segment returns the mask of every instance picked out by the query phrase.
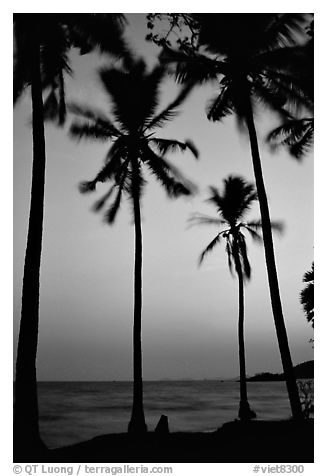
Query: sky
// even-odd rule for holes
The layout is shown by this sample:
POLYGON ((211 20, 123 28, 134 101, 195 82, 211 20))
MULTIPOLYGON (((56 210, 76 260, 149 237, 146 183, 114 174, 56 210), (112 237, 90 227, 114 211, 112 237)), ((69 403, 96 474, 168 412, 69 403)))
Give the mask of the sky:
MULTIPOLYGON (((194 211, 214 215, 215 209, 206 202, 210 184, 221 189, 223 179, 232 174, 240 175, 249 181, 254 182, 248 138, 239 133, 234 118, 230 117, 220 123, 210 123, 205 116, 205 106, 217 89, 213 86, 205 86, 196 90, 184 104, 178 117, 162 130, 162 136, 182 140, 191 138, 201 153, 198 162, 188 152, 171 156, 171 160, 190 179, 198 185, 198 194, 192 198, 168 199, 154 178, 149 176, 142 204, 143 246, 143 365, 144 379, 231 378, 238 376, 237 324, 238 310, 238 280, 230 275, 224 246, 217 247, 199 269, 198 255, 214 236, 215 230, 210 227, 189 227, 187 220, 194 211)), ((102 216, 91 211, 91 206, 109 186, 105 185, 94 195, 81 195, 78 190, 79 181, 92 179, 101 166, 109 144, 74 141, 67 135, 70 118, 64 131, 48 123, 46 130, 47 161, 44 230, 41 274, 39 347, 37 366, 39 380, 132 380, 132 342, 134 234, 130 204, 125 200, 113 227, 103 223, 102 216)), ((272 219, 283 221, 286 231, 274 240, 281 295, 291 351, 294 364, 313 358, 313 349, 308 340, 314 335, 306 320, 299 301, 303 274, 310 268, 313 257, 313 152, 298 163, 283 149, 273 155, 263 140, 277 120, 266 110, 259 110, 256 117, 263 170, 272 219)), ((248 375, 263 371, 282 371, 270 302, 263 248, 252 243, 248 236, 249 257, 252 267, 252 278, 245 290, 245 336, 248 375)), ((26 94, 14 111, 14 216, 14 352, 16 348, 19 324, 23 268, 28 219, 32 153, 30 96, 26 94)), ((74 77, 67 80, 66 94, 69 100, 98 107, 110 114, 110 105, 97 78, 96 68, 108 61, 95 55, 80 56, 74 51, 71 58, 74 77)), ((134 49, 153 66, 159 49, 144 41, 146 20, 143 14, 130 14, 127 35, 134 49)), ((162 108, 176 95, 177 88, 172 79, 168 79, 162 90, 162 108)), ((259 208, 256 204, 247 217, 259 219, 259 208)))

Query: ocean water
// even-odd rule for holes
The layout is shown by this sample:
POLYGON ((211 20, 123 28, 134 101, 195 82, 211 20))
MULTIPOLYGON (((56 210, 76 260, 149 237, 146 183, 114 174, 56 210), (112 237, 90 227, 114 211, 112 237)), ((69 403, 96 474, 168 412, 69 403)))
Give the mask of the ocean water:
MULTIPOLYGON (((41 435, 50 449, 79 442, 107 433, 125 432, 130 418, 132 401, 132 382, 39 382, 39 406, 41 435)), ((144 381, 144 404, 146 420, 149 430, 153 431, 162 413, 168 416, 170 431, 213 431, 224 423, 237 417, 239 398, 239 383, 230 381, 144 381)), ((267 419, 289 418, 290 410, 285 382, 248 382, 248 396, 251 407, 256 411, 258 418, 267 419)))

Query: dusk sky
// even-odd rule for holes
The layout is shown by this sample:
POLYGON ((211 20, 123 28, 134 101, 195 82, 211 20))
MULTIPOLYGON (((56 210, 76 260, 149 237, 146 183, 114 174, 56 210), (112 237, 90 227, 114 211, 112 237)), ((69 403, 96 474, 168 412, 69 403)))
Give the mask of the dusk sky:
MULTIPOLYGON (((238 316, 238 282, 229 272, 224 244, 218 246, 198 268, 198 255, 214 236, 214 227, 189 227, 187 221, 192 213, 199 212, 214 216, 216 210, 205 201, 208 196, 208 186, 213 185, 221 189, 224 178, 232 173, 254 182, 248 137, 239 133, 233 116, 219 123, 208 122, 204 107, 216 92, 217 84, 196 89, 182 107, 180 115, 162 130, 162 137, 193 141, 201 153, 198 162, 188 152, 171 155, 171 161, 198 186, 198 194, 191 198, 168 199, 156 179, 149 176, 142 203, 143 243, 143 359, 144 379, 231 378, 238 376, 237 320, 238 316)), ((113 226, 103 223, 102 215, 90 211, 93 204, 110 185, 104 184, 95 194, 81 195, 77 188, 80 181, 92 179, 101 166, 110 144, 82 141, 77 143, 66 134, 73 117, 68 117, 67 126, 62 130, 49 123, 46 128, 47 166, 43 249, 41 270, 39 347, 37 364, 39 380, 132 380, 132 366, 134 233, 130 203, 125 200, 113 226)), ((277 122, 268 111, 258 108, 256 117, 264 175, 272 219, 284 222, 285 232, 274 237, 275 250, 284 314, 294 365, 313 358, 312 328, 306 321, 299 299, 303 274, 310 269, 314 254, 313 233, 313 152, 297 163, 284 149, 272 154, 263 139, 277 122)), ((245 288, 245 338, 248 375, 265 371, 282 371, 270 302, 263 247, 252 243, 247 235, 252 278, 245 288)), ((32 153, 30 96, 28 92, 14 110, 14 352, 16 348, 20 316, 22 280, 29 208, 32 153)), ((98 79, 97 67, 110 61, 96 55, 79 56, 72 52, 73 78, 67 78, 66 99, 97 107, 110 114, 110 105, 98 79)), ((143 56, 151 67, 155 62, 159 49, 143 39, 147 33, 145 15, 131 13, 126 34, 136 53, 143 56)), ((167 79, 162 96, 161 109, 179 90, 173 79, 167 79)), ((259 206, 255 205, 247 217, 260 218, 259 206)))

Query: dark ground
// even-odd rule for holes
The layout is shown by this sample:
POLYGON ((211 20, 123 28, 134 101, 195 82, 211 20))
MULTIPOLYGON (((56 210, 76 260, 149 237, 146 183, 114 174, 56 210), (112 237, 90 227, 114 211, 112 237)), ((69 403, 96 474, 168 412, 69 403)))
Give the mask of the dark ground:
MULTIPOLYGON (((260 463, 310 463, 314 462, 314 423, 313 418, 302 422, 286 421, 259 421, 243 422, 237 421, 226 423, 215 432, 205 433, 170 433, 165 435, 151 432, 138 436, 125 433, 103 435, 82 443, 49 451, 47 454, 34 458, 30 455, 29 460, 35 462, 81 462, 96 463, 100 462, 115 463, 131 462, 135 463, 174 462, 186 463, 190 462, 207 463, 249 462, 260 463)), ((27 462, 26 457, 15 458, 15 462, 27 462)))

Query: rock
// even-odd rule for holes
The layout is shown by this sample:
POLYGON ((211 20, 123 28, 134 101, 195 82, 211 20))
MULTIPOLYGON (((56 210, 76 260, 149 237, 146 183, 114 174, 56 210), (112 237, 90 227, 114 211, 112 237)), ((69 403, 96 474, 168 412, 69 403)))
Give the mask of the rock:
POLYGON ((162 414, 155 429, 156 434, 157 433, 163 434, 167 434, 169 433, 168 418, 167 416, 163 415, 162 414))

